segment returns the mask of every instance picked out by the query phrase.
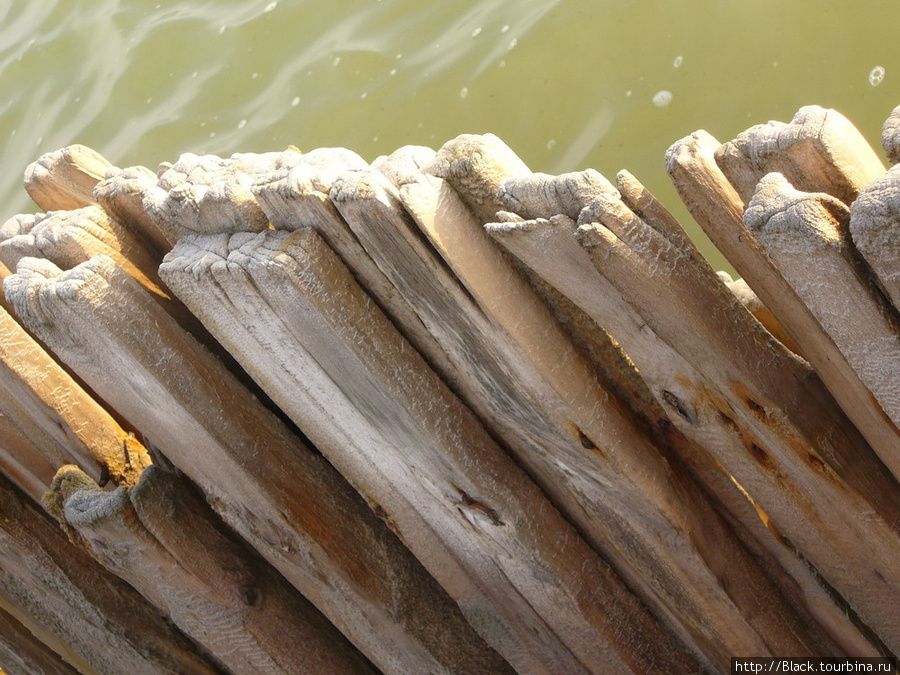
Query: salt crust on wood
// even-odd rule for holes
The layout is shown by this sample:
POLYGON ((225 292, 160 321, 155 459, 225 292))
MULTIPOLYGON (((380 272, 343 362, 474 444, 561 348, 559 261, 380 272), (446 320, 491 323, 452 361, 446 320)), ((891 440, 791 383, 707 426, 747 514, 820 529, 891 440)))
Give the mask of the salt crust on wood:
POLYGON ((891 164, 897 164, 900 160, 900 106, 894 108, 884 123, 882 131, 882 145, 891 164))
POLYGON ((779 172, 799 190, 807 192, 824 192, 850 205, 867 184, 885 172, 880 158, 852 123, 836 111, 815 106, 807 106, 799 109, 790 123, 772 122, 752 127, 715 151, 715 159, 722 171, 738 192, 745 203, 752 197, 757 183, 765 174, 779 172))
POLYGON ((492 441, 467 409, 450 393, 353 280, 347 269, 313 230, 236 235, 229 240, 209 238, 182 239, 162 268, 163 276, 182 298, 208 321, 210 329, 229 345, 272 397, 367 498, 454 597, 471 623, 518 668, 528 672, 591 671, 601 667, 624 671, 689 667, 691 661, 655 623, 525 476, 492 441))
MULTIPOLYGON (((874 397, 877 403, 895 425, 900 424, 900 323, 894 309, 866 276, 868 271, 851 242, 848 227, 850 212, 842 202, 822 193, 812 194, 797 190, 780 174, 769 174, 761 180, 744 216, 745 224, 791 286, 814 315, 874 397)), ((882 459, 896 475, 900 475, 900 446, 896 446, 894 455, 882 455, 882 459)))
POLYGON ((474 634, 450 599, 335 470, 301 443, 109 258, 97 257, 64 273, 46 260, 24 259, 3 287, 22 318, 103 397, 117 401, 117 406, 168 459, 199 485, 216 511, 334 623, 377 667, 390 672, 504 672, 504 663, 474 634))
POLYGON ((890 299, 896 309, 900 309, 900 168, 894 167, 866 187, 850 208, 850 220, 849 229, 853 243, 864 258, 875 275, 880 286, 890 299))
MULTIPOLYGON (((610 392, 599 386, 586 363, 530 288, 502 256, 449 185, 436 177, 416 174, 413 166, 402 167, 403 158, 390 158, 394 173, 405 177, 398 196, 379 176, 356 171, 339 177, 330 195, 363 245, 447 353, 453 369, 440 372, 554 500, 675 631, 721 667, 735 651, 761 653, 772 647, 794 652, 805 648, 799 644, 775 645, 785 631, 773 628, 792 612, 775 598, 770 598, 773 613, 755 624, 758 633, 736 611, 742 591, 732 587, 732 598, 722 590, 711 569, 741 565, 750 577, 754 566, 731 533, 690 486, 691 479, 669 466, 610 392), (702 523, 716 546, 685 540, 674 532, 689 522, 702 523), (413 224, 403 207, 418 221, 413 224), (418 230, 429 239, 424 245, 418 230)), ((767 582, 757 578, 753 596, 757 600, 767 582)), ((392 317, 403 330, 403 321, 392 317)))
POLYGON ((3 664, 5 673, 9 675, 75 675, 80 672, 38 638, 15 616, 0 607, 0 660, 3 664))
POLYGON ((229 532, 190 482, 179 475, 148 466, 135 487, 122 487, 111 493, 105 492, 76 467, 66 466, 56 474, 50 497, 59 501, 64 522, 77 533, 85 548, 105 567, 131 585, 187 635, 202 645, 230 672, 326 673, 374 673, 373 669, 352 645, 304 598, 273 569, 244 546, 229 532))
POLYGON ((87 553, 70 543, 54 520, 0 476, 0 594, 49 636, 40 635, 43 641, 57 644, 57 649, 77 655, 87 667, 85 672, 108 673, 219 673, 219 667, 204 655, 203 650, 185 638, 134 589, 98 565, 87 553))
POLYGON ((106 170, 111 167, 110 163, 97 152, 85 146, 76 144, 45 154, 26 168, 24 175, 24 188, 38 206, 45 211, 74 209, 93 204, 93 188, 104 176, 106 170))
MULTIPOLYGON (((744 203, 714 161, 714 153, 721 144, 708 133, 700 131, 675 143, 666 154, 667 169, 677 190, 694 218, 776 317, 801 350, 842 409, 880 457, 889 457, 895 453, 900 439, 900 431, 871 400, 869 391, 810 311, 755 242, 743 223, 744 203)), ((875 500, 882 498, 876 493, 868 498, 875 500)))

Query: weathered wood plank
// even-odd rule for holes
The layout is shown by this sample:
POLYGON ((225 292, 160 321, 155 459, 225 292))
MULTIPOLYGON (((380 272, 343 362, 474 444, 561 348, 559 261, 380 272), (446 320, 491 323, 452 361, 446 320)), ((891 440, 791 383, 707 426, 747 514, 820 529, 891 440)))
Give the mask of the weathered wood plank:
POLYGON ((373 668, 333 625, 270 566, 239 543, 185 478, 150 466, 135 486, 106 493, 76 467, 66 466, 57 473, 46 499, 58 502, 57 512, 79 536, 96 560, 136 589, 188 636, 203 646, 231 672, 324 673, 375 673, 373 668))
MULTIPOLYGON (((900 322, 894 309, 872 282, 868 269, 851 242, 848 227, 851 212, 843 203, 822 193, 813 194, 796 190, 781 174, 769 174, 761 180, 744 216, 745 225, 804 303, 814 315, 874 398, 873 404, 880 407, 896 426, 900 423, 900 322)), ((891 455, 882 454, 881 458, 896 475, 900 475, 900 444, 891 455)))
POLYGON ((53 152, 46 153, 26 168, 24 175, 24 186, 26 191, 40 208, 45 211, 74 209, 93 204, 93 187, 104 177, 106 170, 113 166, 97 152, 85 146, 76 144, 53 152))
MULTIPOLYGON (((737 375, 724 383, 724 393, 699 368, 715 347, 689 346, 685 352, 675 348, 665 326, 708 338, 703 328, 710 318, 689 313, 683 298, 676 301, 659 289, 679 285, 673 280, 690 271, 690 266, 668 267, 667 257, 676 255, 670 241, 658 236, 656 243, 668 254, 654 258, 656 266, 652 283, 647 280, 648 273, 614 276, 604 250, 596 256, 596 268, 574 237, 576 224, 563 218, 512 223, 488 227, 493 236, 604 326, 621 343, 669 414, 669 418, 695 444, 686 449, 698 452, 684 457, 707 486, 749 531, 759 532, 746 508, 748 502, 732 491, 714 468, 724 466, 755 498, 760 491, 777 500, 799 500, 799 504, 783 504, 782 509, 804 537, 810 525, 796 515, 798 509, 809 509, 801 492, 772 486, 773 478, 747 455, 744 426, 755 426, 740 389, 729 387, 729 382, 741 382, 743 378, 737 375), (663 296, 658 302, 670 306, 657 321, 642 305, 653 292, 663 296), (673 325, 672 312, 680 313, 673 325)), ((814 578, 799 576, 811 611, 847 649, 876 650, 842 615, 842 607, 830 602, 814 578)), ((725 288, 701 294, 698 306, 711 315, 732 313, 727 302, 738 303, 725 288)), ((791 570, 790 558, 795 555, 795 549, 787 547, 784 540, 767 536, 760 541, 791 570)), ((838 565, 845 563, 833 554, 831 538, 827 544, 813 542, 838 565)), ((763 331, 750 316, 738 320, 742 330, 763 331)), ((749 338, 763 343, 774 342, 767 333, 749 338)), ((750 360, 754 364, 772 359, 759 353, 750 360)), ((863 540, 869 535, 857 532, 863 540)), ((642 236, 651 237, 645 228, 642 236)), ((768 505, 759 500, 770 514, 768 505)), ((775 518, 779 528, 785 527, 775 518)))
POLYGON ((756 322, 727 293, 712 271, 676 250, 661 237, 657 237, 625 208, 610 204, 597 211, 597 222, 580 226, 579 238, 602 273, 626 296, 652 330, 689 360, 703 380, 664 396, 677 411, 681 429, 708 423, 707 417, 719 416, 719 423, 734 427, 731 448, 715 448, 719 462, 734 476, 798 550, 839 591, 894 650, 900 642, 900 633, 892 616, 900 609, 900 580, 886 581, 892 573, 888 562, 900 552, 900 539, 894 525, 900 514, 900 488, 822 390, 802 385, 806 370, 772 339, 764 343, 756 322), (861 522, 862 513, 872 513, 871 519, 861 522), (848 567, 848 558, 860 561, 848 567))
POLYGON ((406 336, 441 373, 450 373, 452 368, 442 347, 418 317, 416 311, 391 282, 385 273, 371 257, 329 197, 333 182, 342 174, 358 171, 368 171, 368 165, 360 158, 335 149, 319 149, 306 154, 292 168, 259 177, 253 189, 260 204, 275 229, 293 231, 312 226, 339 256, 358 279, 363 280, 368 291, 380 308, 402 326, 406 336))
POLYGON ((132 588, 97 564, 83 551, 69 542, 57 524, 4 478, 0 476, 0 588, 19 608, 80 657, 97 673, 213 673, 221 671, 199 648, 176 630, 132 588))
POLYGON ((39 502, 51 483, 57 464, 53 463, 33 441, 22 433, 5 414, 0 414, 0 471, 14 484, 35 501, 39 502))
MULTIPOLYGON (((28 450, 37 447, 47 462, 54 467, 76 462, 97 481, 103 476, 119 484, 134 484, 150 460, 145 448, 127 432, 47 354, 5 310, 0 310, 0 411, 10 425, 30 442, 21 449, 28 450)), ((19 457, 33 467, 34 475, 46 478, 46 466, 37 458, 19 457)))
POLYGON ((132 280, 108 258, 97 257, 65 273, 44 260, 26 259, 5 283, 5 290, 25 322, 33 328, 103 396, 111 400, 172 462, 201 487, 218 513, 311 601, 380 668, 389 672, 505 672, 504 662, 480 640, 464 620, 458 608, 340 475, 323 459, 298 440, 132 280))
POLYGON ((738 192, 745 204, 752 198, 757 183, 764 175, 774 172, 780 173, 799 190, 806 192, 824 192, 850 205, 867 184, 884 173, 884 166, 878 156, 855 126, 837 111, 816 106, 804 106, 798 111, 790 123, 772 122, 752 127, 715 151, 715 159, 722 171, 738 192))
POLYGON ((136 166, 122 169, 114 167, 107 170, 104 178, 94 187, 93 196, 96 202, 113 218, 142 239, 148 248, 160 259, 168 252, 177 240, 177 232, 160 228, 156 222, 143 207, 143 196, 146 191, 156 186, 158 179, 157 175, 146 167, 136 166))
POLYGON ((900 308, 900 207, 900 169, 893 168, 881 177, 875 180, 866 187, 850 208, 850 221, 849 228, 853 243, 870 267, 882 289, 890 299, 895 308, 900 308))
POLYGON ((227 249, 213 239, 183 239, 160 269, 165 279, 234 351, 274 399, 375 506, 459 603, 470 620, 518 669, 533 672, 690 668, 690 661, 524 475, 492 441, 472 414, 456 399, 362 291, 340 260, 312 229, 293 232, 268 232, 252 237, 234 234, 227 249))
POLYGON ((714 153, 721 144, 705 132, 697 132, 673 145, 666 154, 667 169, 678 192, 696 221, 754 290, 796 343, 848 417, 864 436, 879 457, 891 457, 900 441, 900 430, 872 404, 868 390, 825 332, 821 325, 755 242, 743 223, 744 203, 714 162, 714 153))
MULTIPOLYGON (((604 553, 637 591, 682 637, 722 668, 734 652, 765 652, 785 631, 771 629, 762 618, 755 627, 747 624, 736 609, 742 593, 734 588, 729 598, 710 569, 739 565, 752 577, 753 563, 708 504, 689 487, 692 480, 670 465, 611 392, 600 387, 590 365, 579 353, 529 286, 499 253, 469 211, 443 180, 407 172, 408 181, 400 190, 404 206, 412 213, 431 246, 425 245, 387 185, 361 173, 340 178, 332 193, 339 210, 448 354, 455 369, 444 376, 457 386, 463 397, 595 547, 604 553), (716 547, 705 547, 703 542, 687 542, 678 534, 688 521, 713 534, 716 547)), ((791 611, 773 597, 770 607, 781 606, 770 617, 776 624, 791 611)), ((761 593, 767 582, 756 578, 754 594, 761 593)), ((794 643, 780 647, 794 652, 808 647, 794 643)))

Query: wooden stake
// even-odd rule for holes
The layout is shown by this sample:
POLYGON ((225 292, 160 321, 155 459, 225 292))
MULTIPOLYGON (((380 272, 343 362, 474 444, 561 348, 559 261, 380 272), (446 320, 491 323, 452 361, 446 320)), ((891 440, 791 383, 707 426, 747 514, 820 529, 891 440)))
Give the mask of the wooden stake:
POLYGON ((170 461, 201 487, 218 513, 330 619, 378 667, 389 672, 505 672, 503 661, 480 641, 449 598, 329 463, 302 444, 131 279, 108 258, 97 257, 65 273, 46 261, 25 258, 6 283, 6 291, 23 320, 34 329, 97 390, 140 428, 170 461))
POLYGON ((867 184, 884 173, 884 166, 875 152, 853 124, 838 112, 816 106, 807 106, 800 109, 789 124, 774 122, 752 127, 716 151, 716 162, 746 203, 753 195, 757 181, 770 172, 780 172, 800 190, 807 192, 824 192, 839 199, 849 206, 867 184))
POLYGON ((48 641, 58 641, 65 650, 81 658, 74 663, 84 672, 117 673, 219 673, 219 668, 169 623, 132 588, 97 564, 83 551, 69 542, 57 524, 0 475, 0 592, 49 634, 48 641))
POLYGON ((93 188, 104 177, 105 173, 112 165, 97 152, 83 145, 72 145, 65 148, 45 154, 26 168, 24 176, 24 188, 38 206, 45 211, 76 209, 94 203, 93 188))
POLYGON ((821 325, 755 242, 743 223, 743 201, 716 165, 713 156, 720 143, 702 130, 674 144, 666 154, 667 168, 675 186, 694 218, 714 243, 755 291, 796 343, 848 417, 864 436, 879 457, 891 456, 900 442, 900 430, 871 403, 869 391, 823 329, 821 325))
POLYGON ((878 284, 887 295, 895 308, 900 308, 900 242, 900 169, 893 168, 881 177, 875 180, 866 187, 850 208, 850 221, 849 228, 853 243, 876 276, 878 284))
POLYGON ((448 390, 368 298, 336 256, 312 230, 233 236, 225 261, 214 261, 212 240, 193 239, 190 251, 181 242, 162 269, 164 277, 193 308, 204 311, 217 333, 265 385, 266 390, 369 500, 460 604, 472 624, 520 670, 539 672, 689 668, 690 660, 656 624, 537 489, 490 438, 469 411, 448 390))
POLYGON ((76 467, 66 466, 57 473, 48 499, 58 501, 65 524, 74 530, 95 559, 142 594, 188 636, 203 646, 231 672, 340 673, 373 673, 372 667, 348 641, 304 598, 271 567, 236 541, 187 479, 152 467, 147 469, 136 486, 106 493, 76 467))

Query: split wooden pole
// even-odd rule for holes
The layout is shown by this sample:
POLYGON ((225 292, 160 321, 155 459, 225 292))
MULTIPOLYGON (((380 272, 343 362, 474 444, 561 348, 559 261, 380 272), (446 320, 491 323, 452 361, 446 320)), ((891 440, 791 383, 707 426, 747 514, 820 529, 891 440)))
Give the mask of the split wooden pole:
POLYGON ((6 279, 5 290, 21 317, 104 398, 116 401, 118 407, 167 458, 200 486, 217 512, 314 604, 379 668, 393 672, 505 672, 504 662, 478 638, 451 600, 345 481, 327 462, 306 447, 225 370, 223 366, 178 326, 136 282, 108 258, 96 257, 64 273, 48 261, 26 258, 20 262, 17 274, 6 279))

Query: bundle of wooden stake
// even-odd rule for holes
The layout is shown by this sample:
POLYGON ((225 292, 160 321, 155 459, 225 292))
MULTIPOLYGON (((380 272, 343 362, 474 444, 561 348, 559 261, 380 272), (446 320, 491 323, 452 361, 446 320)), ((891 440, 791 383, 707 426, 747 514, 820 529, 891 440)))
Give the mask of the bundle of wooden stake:
MULTIPOLYGON (((900 652, 900 173, 888 170, 852 124, 835 111, 806 106, 789 122, 755 126, 724 145, 702 130, 672 145, 665 159, 669 174, 692 215, 743 278, 714 273, 665 207, 625 170, 611 182, 593 170, 556 176, 534 173, 495 135, 463 135, 439 149, 407 146, 369 163, 346 149, 183 157, 158 169, 117 168, 83 145, 44 155, 26 170, 25 188, 44 213, 15 216, 0 227, 4 303, 0 316, 0 662, 9 672, 158 673, 659 673, 727 672, 734 656, 876 656, 900 652)), ((884 145, 891 162, 900 159, 900 107, 884 126, 884 145)))

